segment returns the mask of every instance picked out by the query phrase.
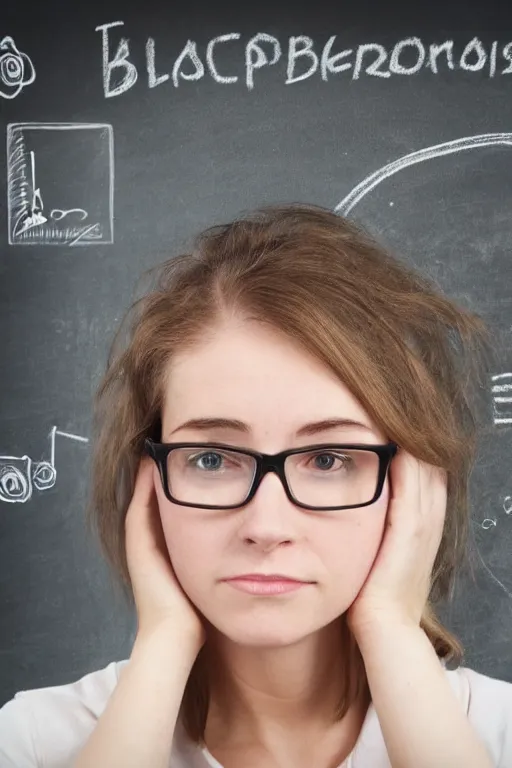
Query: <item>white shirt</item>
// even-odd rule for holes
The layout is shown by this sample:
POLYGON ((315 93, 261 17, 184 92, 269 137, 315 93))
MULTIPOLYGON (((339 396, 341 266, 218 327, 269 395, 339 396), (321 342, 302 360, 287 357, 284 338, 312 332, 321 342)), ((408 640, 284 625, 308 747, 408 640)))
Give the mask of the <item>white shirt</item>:
MULTIPOLYGON (((77 754, 88 739, 104 709, 118 681, 120 672, 128 660, 111 663, 103 669, 90 673, 71 684, 20 691, 0 709, 0 768, 70 768, 77 754)), ((445 670, 452 688, 467 713, 469 720, 480 736, 492 756, 494 768, 512 768, 512 684, 486 676, 466 667, 460 667, 454 671, 445 670)), ((339 768, 391 768, 375 709, 370 705, 355 747, 339 768)), ((221 764, 206 749, 191 742, 178 721, 168 768, 222 768, 221 764)))

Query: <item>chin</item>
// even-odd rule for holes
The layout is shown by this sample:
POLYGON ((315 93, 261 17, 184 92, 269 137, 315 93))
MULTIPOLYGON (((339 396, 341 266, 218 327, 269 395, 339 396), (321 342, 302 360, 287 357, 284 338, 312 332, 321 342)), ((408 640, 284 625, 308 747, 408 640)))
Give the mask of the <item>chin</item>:
POLYGON ((288 627, 277 628, 261 627, 255 628, 252 632, 250 627, 240 627, 238 628, 230 628, 225 631, 220 630, 226 639, 232 643, 241 646, 256 649, 272 649, 289 647, 298 643, 305 639, 310 633, 302 629, 294 632, 288 627))
POLYGON ((299 643, 307 637, 316 633, 329 623, 328 620, 318 623, 305 620, 304 613, 297 611, 297 616, 291 616, 289 612, 284 611, 278 616, 274 610, 264 611, 255 611, 253 617, 246 613, 238 616, 229 616, 225 614, 221 617, 206 616, 208 620, 215 630, 231 642, 241 646, 257 648, 278 648, 290 646, 299 643))

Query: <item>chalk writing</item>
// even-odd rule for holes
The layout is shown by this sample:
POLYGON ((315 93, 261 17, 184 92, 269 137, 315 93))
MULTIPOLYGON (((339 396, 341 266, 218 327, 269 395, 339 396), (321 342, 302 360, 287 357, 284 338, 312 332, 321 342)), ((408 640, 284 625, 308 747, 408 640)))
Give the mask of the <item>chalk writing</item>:
MULTIPOLYGON (((154 88, 168 82, 178 89, 181 81, 195 81, 203 79, 207 73, 219 84, 237 84, 240 75, 220 71, 223 46, 230 45, 240 49, 240 62, 244 69, 246 88, 251 91, 255 85, 255 72, 274 65, 285 58, 286 86, 309 79, 319 72, 321 80, 326 81, 343 73, 355 81, 364 76, 387 78, 394 76, 410 76, 427 69, 435 76, 446 71, 485 72, 489 78, 512 73, 512 42, 501 44, 494 40, 489 46, 475 36, 462 47, 451 40, 428 44, 416 35, 400 40, 391 48, 375 42, 361 44, 356 47, 334 51, 338 35, 331 36, 323 46, 307 35, 291 36, 283 47, 279 39, 267 33, 258 33, 243 43, 241 33, 233 32, 210 39, 203 56, 194 40, 187 40, 167 71, 157 72, 157 43, 153 37, 147 38, 145 45, 145 58, 148 88, 154 88)), ((126 37, 119 37, 115 49, 111 46, 114 28, 125 26, 122 19, 100 25, 95 28, 102 36, 103 87, 105 99, 119 96, 134 86, 139 77, 139 72, 131 57, 130 40, 126 37)))
POLYGON ((24 88, 35 81, 36 75, 34 67, 32 62, 28 55, 19 51, 12 37, 6 36, 0 42, 0 96, 5 99, 15 99, 24 88))
POLYGON ((42 491, 52 488, 55 484, 57 476, 55 461, 55 439, 57 435, 79 442, 87 443, 89 439, 77 435, 61 431, 54 426, 49 434, 50 446, 50 460, 35 462, 27 455, 19 457, 6 455, 0 455, 0 501, 12 503, 24 503, 30 500, 34 489, 42 491))
POLYGON ((114 175, 112 126, 103 124, 56 123, 14 123, 7 126, 7 184, 9 244, 14 245, 65 245, 69 246, 113 243, 113 203, 114 175), (62 207, 64 197, 70 198, 71 205, 62 207), (69 168, 74 169, 68 179, 65 171, 69 168))
POLYGON ((492 392, 494 415, 494 424, 512 424, 512 373, 502 373, 492 377, 493 384, 492 388, 492 392))

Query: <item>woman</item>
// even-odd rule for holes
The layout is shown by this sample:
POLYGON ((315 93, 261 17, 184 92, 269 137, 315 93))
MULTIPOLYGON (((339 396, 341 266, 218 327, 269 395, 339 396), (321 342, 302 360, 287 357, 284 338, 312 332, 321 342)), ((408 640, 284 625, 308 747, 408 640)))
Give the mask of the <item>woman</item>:
POLYGON ((158 285, 135 303, 127 318, 128 338, 117 337, 97 399, 91 516, 106 556, 134 599, 139 625, 130 657, 68 685, 20 693, 0 711, 1 765, 90 768, 311 768, 509 768, 512 764, 512 685, 461 666, 463 648, 435 616, 435 602, 448 595, 467 551, 468 513, 467 482, 474 457, 479 414, 473 395, 486 380, 487 336, 480 318, 455 305, 351 223, 318 206, 294 205, 264 208, 243 219, 204 231, 192 251, 161 266, 158 285))

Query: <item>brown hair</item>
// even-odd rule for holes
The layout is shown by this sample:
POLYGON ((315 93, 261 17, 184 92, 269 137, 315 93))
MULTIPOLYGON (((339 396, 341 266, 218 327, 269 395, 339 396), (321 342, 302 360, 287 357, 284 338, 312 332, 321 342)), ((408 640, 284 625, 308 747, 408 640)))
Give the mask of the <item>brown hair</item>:
MULTIPOLYGON (((447 470, 448 500, 443 536, 433 569, 431 593, 420 623, 440 658, 460 663, 464 652, 460 641, 437 619, 433 605, 451 593, 456 573, 466 560, 469 528, 468 481, 475 455, 482 400, 478 395, 485 389, 490 347, 488 331, 480 318, 444 296, 439 288, 373 240, 361 227, 319 206, 295 204, 263 207, 229 223, 208 228, 196 237, 191 252, 173 257, 149 273, 157 276, 153 287, 131 305, 112 344, 105 375, 96 393, 92 490, 88 518, 99 538, 104 553, 128 596, 131 590, 124 542, 124 523, 145 436, 159 437, 165 371, 173 356, 205 339, 205 334, 233 312, 270 324, 325 364, 352 391, 375 423, 391 439, 418 458, 447 470)), ((189 678, 183 698, 181 716, 188 735, 198 743, 203 738, 209 704, 204 652, 200 652, 189 678)), ((344 691, 336 716, 341 719, 357 696, 370 697, 361 654, 342 617, 344 651, 347 669, 344 691)))

